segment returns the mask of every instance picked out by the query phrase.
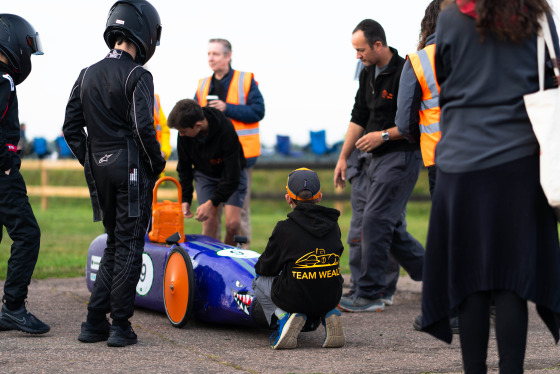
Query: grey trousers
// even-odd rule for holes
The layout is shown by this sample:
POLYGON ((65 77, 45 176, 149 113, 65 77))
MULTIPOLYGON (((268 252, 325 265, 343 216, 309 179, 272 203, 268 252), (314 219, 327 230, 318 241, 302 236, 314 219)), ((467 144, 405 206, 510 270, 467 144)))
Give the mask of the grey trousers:
POLYGON ((271 298, 271 292, 272 284, 274 280, 277 276, 258 276, 253 279, 252 285, 255 296, 261 305, 265 316, 269 326, 271 325, 271 321, 275 311, 276 311, 277 307, 273 302, 271 298))
POLYGON ((406 206, 418 178, 422 164, 420 150, 393 152, 366 160, 364 167, 368 178, 367 196, 362 223, 362 253, 360 272, 357 284, 356 296, 372 299, 381 298, 387 286, 386 271, 390 253, 398 262, 408 273, 412 279, 418 281, 422 279, 424 251, 423 246, 407 232, 406 213, 406 206))
MULTIPOLYGON (((360 172, 353 177, 351 181, 352 188, 351 195, 352 216, 347 241, 349 245, 349 264, 351 273, 350 286, 350 291, 355 292, 361 272, 362 250, 362 225, 364 210, 367 200, 367 196, 368 178, 365 170, 361 168, 360 172)), ((382 297, 390 297, 395 293, 399 277, 400 267, 394 257, 390 254, 386 269, 385 270, 387 287, 382 292, 382 297)))

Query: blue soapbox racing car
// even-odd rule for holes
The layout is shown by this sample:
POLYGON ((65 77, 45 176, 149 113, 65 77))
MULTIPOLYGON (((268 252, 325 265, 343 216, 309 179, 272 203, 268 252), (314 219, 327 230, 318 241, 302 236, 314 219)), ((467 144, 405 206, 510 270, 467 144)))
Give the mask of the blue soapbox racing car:
MULTIPOLYGON (((256 311, 257 306, 252 287, 252 282, 255 276, 254 265, 260 255, 256 252, 228 245, 208 236, 200 235, 184 235, 182 229, 174 235, 169 236, 165 243, 151 241, 150 236, 156 229, 165 232, 164 228, 170 222, 158 218, 158 206, 173 212, 178 219, 171 219, 182 228, 181 192, 179 183, 171 177, 159 179, 154 188, 154 202, 152 210, 152 231, 146 237, 141 276, 136 288, 135 306, 166 313, 171 324, 176 327, 183 327, 191 317, 206 322, 256 327, 263 325, 260 316, 264 317, 262 310, 256 311), (167 201, 157 204, 157 189, 162 180, 171 180, 178 186, 178 204, 167 201)), ((86 282, 89 290, 92 291, 101 259, 106 245, 106 233, 95 238, 88 249, 86 272, 86 282)))

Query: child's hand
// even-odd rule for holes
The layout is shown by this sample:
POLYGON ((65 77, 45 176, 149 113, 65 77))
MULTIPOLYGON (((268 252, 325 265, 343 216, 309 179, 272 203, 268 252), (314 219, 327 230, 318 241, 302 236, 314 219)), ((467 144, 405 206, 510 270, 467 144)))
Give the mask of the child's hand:
POLYGON ((183 204, 182 202, 182 206, 183 216, 186 218, 191 218, 194 216, 190 209, 190 204, 184 202, 183 204))

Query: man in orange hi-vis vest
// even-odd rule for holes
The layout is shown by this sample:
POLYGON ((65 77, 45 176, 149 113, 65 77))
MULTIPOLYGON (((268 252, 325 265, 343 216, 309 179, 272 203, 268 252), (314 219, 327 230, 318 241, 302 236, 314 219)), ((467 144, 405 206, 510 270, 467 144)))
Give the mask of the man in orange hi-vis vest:
MULTIPOLYGON (((155 93, 154 98, 154 127, 156 131, 157 140, 160 143, 162 156, 167 160, 169 159, 171 153, 170 136, 170 131, 168 126, 166 117, 161 107, 159 95, 155 93)), ((163 171, 159 176, 160 178, 165 176, 163 171)))
POLYGON ((399 88, 398 107, 395 121, 399 134, 412 143, 419 143, 421 150, 424 166, 428 168, 430 194, 433 193, 436 177, 436 167, 434 158, 436 146, 441 136, 439 125, 440 114, 439 99, 440 88, 436 79, 434 59, 435 53, 435 29, 441 0, 433 0, 427 8, 425 16, 422 22, 421 37, 418 47, 418 52, 409 54, 402 71, 399 88))
POLYGON ((241 218, 241 227, 240 234, 247 237, 248 243, 243 247, 248 247, 251 235, 250 216, 250 202, 252 173, 253 167, 261 153, 261 147, 259 133, 259 122, 263 119, 265 112, 264 100, 252 73, 238 71, 231 68, 231 62, 232 50, 230 42, 224 39, 210 39, 208 50, 208 63, 214 74, 199 81, 195 98, 202 107, 207 106, 215 108, 223 112, 232 122, 239 137, 247 163, 245 170, 247 177, 247 192, 241 218))
MULTIPOLYGON (((433 196, 436 180, 435 148, 441 137, 441 133, 439 125, 440 119, 440 112, 439 99, 440 87, 436 77, 435 65, 436 33, 437 20, 440 12, 442 0, 433 0, 426 9, 424 18, 421 23, 421 32, 417 52, 409 54, 402 71, 397 102, 398 108, 395 121, 399 134, 412 143, 419 143, 424 164, 428 171, 430 196, 433 196)), ((450 321, 450 326, 454 335, 459 333, 459 322, 455 310, 450 321)), ((422 329, 422 316, 418 315, 414 321, 413 326, 417 331, 422 329)))

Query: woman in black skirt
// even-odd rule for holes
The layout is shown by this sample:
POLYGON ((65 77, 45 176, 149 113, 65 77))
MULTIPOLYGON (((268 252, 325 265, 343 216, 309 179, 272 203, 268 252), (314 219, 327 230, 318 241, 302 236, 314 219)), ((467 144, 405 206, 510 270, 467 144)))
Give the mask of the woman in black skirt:
MULTIPOLYGON (((547 0, 495 0, 491 1, 453 0, 440 14, 437 26, 435 66, 440 87, 441 125, 442 138, 436 149, 437 179, 433 200, 425 261, 422 306, 423 330, 449 343, 453 337, 448 323, 451 310, 459 310, 460 337, 465 373, 486 373, 490 307, 494 302, 496 310, 496 331, 501 373, 522 373, 525 353, 528 321, 527 300, 534 302, 540 315, 558 343, 560 322, 560 254, 556 217, 547 203, 539 182, 539 147, 525 109, 523 95, 538 91, 537 50, 536 36, 539 16, 546 12, 551 25, 555 46, 558 52, 558 39, 547 0)), ((546 86, 554 87, 552 69, 546 68, 546 86)))

